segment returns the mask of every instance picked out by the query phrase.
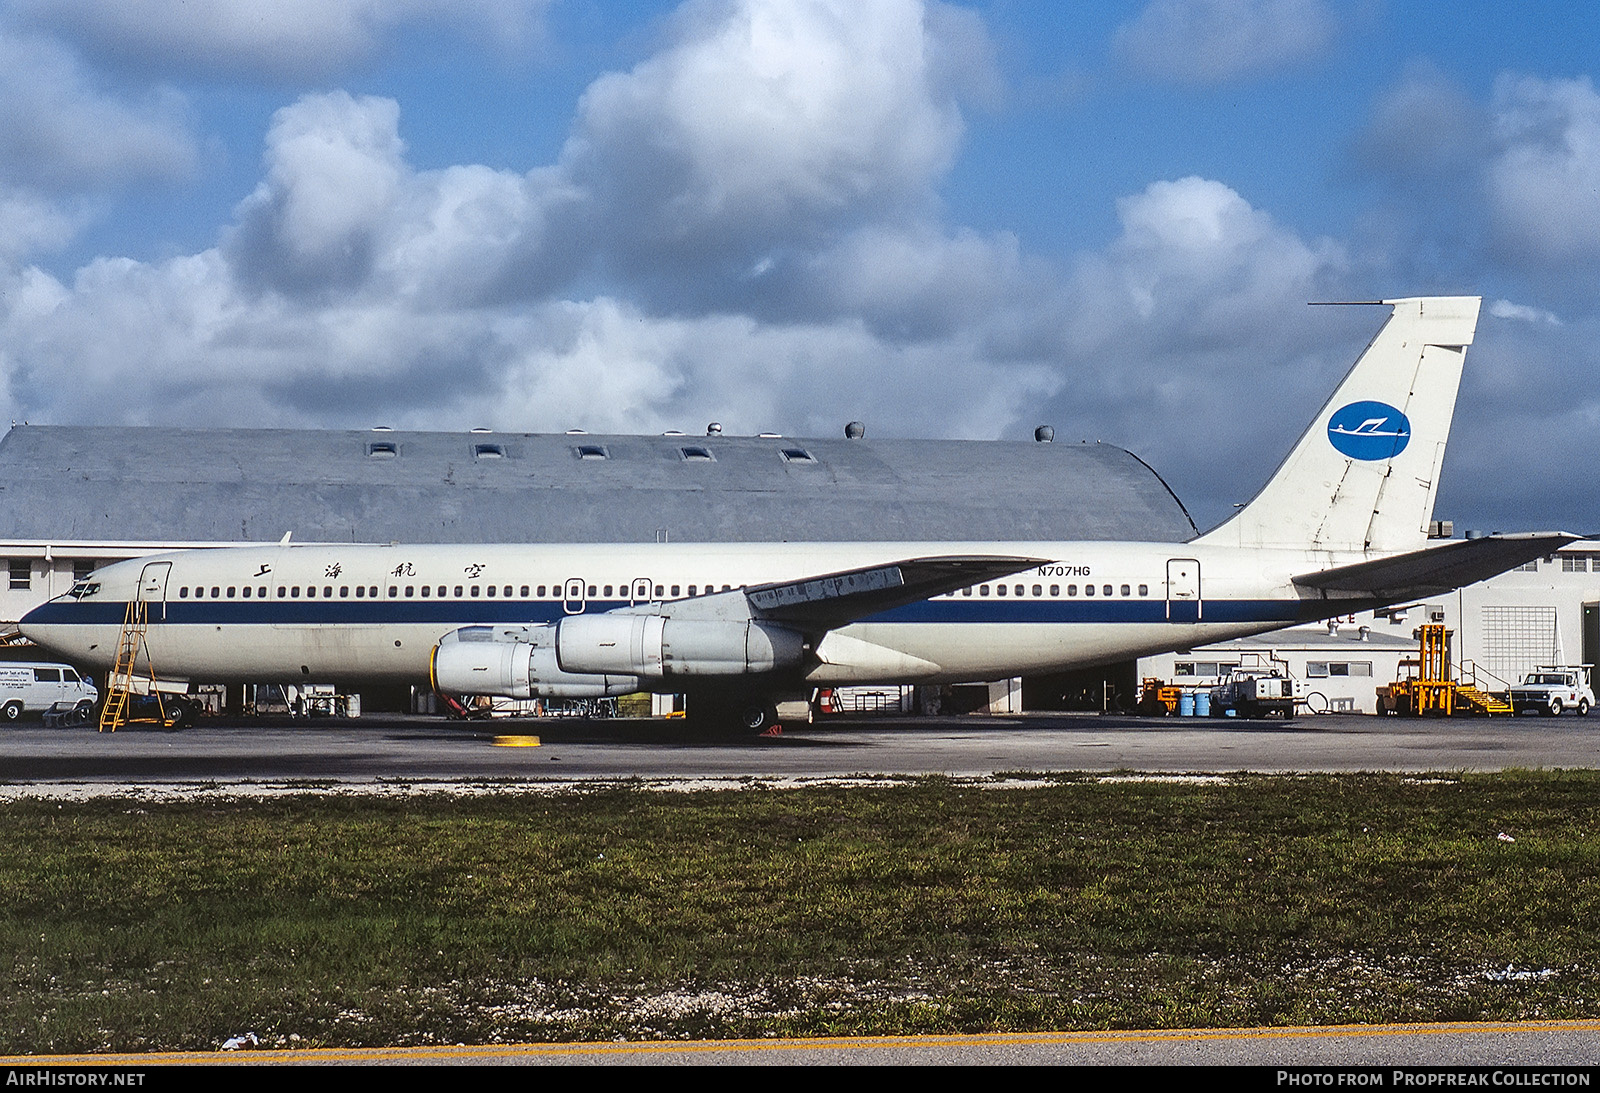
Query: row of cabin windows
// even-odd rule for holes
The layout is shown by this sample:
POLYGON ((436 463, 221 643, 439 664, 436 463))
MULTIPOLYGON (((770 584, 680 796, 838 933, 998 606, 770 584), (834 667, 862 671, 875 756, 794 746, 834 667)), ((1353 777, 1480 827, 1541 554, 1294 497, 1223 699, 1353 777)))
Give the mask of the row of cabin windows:
MULTIPOLYGON (((475 585, 453 587, 454 597, 515 598, 514 585, 475 585)), ((268 595, 267 589, 250 586, 210 586, 209 598, 262 597, 268 595)), ((352 585, 320 586, 309 585, 304 588, 304 598, 351 598, 352 585)), ((406 585, 403 598, 445 598, 451 594, 451 586, 406 585)), ((563 598, 563 586, 521 585, 520 598, 563 598)), ((631 596, 631 585, 586 585, 586 597, 631 596)), ((992 587, 992 594, 998 597, 1029 595, 1029 586, 997 584, 992 587)), ((653 588, 653 599, 677 598, 683 595, 683 586, 655 584, 653 588)), ((1100 596, 1133 596, 1133 585, 1099 585, 1100 596)), ((379 598, 379 586, 354 586, 354 598, 379 598)), ((277 586, 278 598, 301 598, 302 586, 277 586)), ((976 595, 986 597, 991 595, 991 585, 976 585, 976 595)), ((1097 596, 1097 585, 1087 584, 1081 590, 1085 597, 1097 596)), ((194 598, 207 598, 207 588, 197 585, 192 591, 194 598)), ((1049 597, 1061 597, 1063 587, 1053 583, 1049 588, 1049 597)), ((1045 596, 1044 585, 1033 584, 1030 595, 1037 597, 1045 596)), ((1065 585, 1066 597, 1079 596, 1079 585, 1065 585)), ((389 598, 401 598, 400 586, 390 585, 387 593, 389 598)), ((700 595, 701 585, 687 585, 687 596, 700 595)), ((1141 598, 1149 596, 1149 585, 1139 584, 1137 593, 1141 598)), ((179 599, 189 598, 192 590, 187 586, 180 586, 179 599)), ((973 586, 960 591, 961 596, 972 597, 975 593, 973 586)), ((706 584, 705 595, 717 592, 716 584, 706 584)), ((729 592, 732 586, 724 583, 720 591, 729 592)))
MULTIPOLYGON (((993 595, 1003 597, 1012 594, 1019 597, 1027 595, 1029 590, 1027 585, 1018 583, 1013 586, 999 584, 993 585, 993 595)), ((1124 597, 1133 596, 1133 587, 1129 584, 1105 584, 1100 587, 1100 594, 1109 597, 1119 594, 1124 597)), ((1067 597, 1079 596, 1079 585, 1070 584, 1064 587, 1067 597)), ((1082 587, 1083 596, 1092 597, 1097 594, 1096 585, 1087 584, 1082 587)), ((1049 597, 1061 597, 1063 587, 1058 584, 1050 584, 1049 597)), ((991 587, 987 585, 976 586, 976 594, 981 597, 991 596, 991 587)), ((1031 596, 1044 597, 1044 585, 1034 584, 1031 588, 1031 596)), ((1137 594, 1141 597, 1149 596, 1149 585, 1139 584, 1137 594)), ((961 590, 960 595, 966 597, 974 596, 974 587, 969 587, 961 590)))
MULTIPOLYGON (((475 585, 455 585, 453 591, 455 597, 514 598, 514 585, 475 585)), ((264 598, 269 595, 268 589, 251 586, 210 586, 209 598, 264 598)), ((540 599, 548 597, 563 598, 563 586, 521 585, 519 597, 540 599)), ((436 594, 439 599, 450 595, 450 586, 404 586, 404 598, 432 598, 436 594)), ((586 585, 586 597, 630 595, 631 585, 596 585, 586 585)), ((321 586, 320 598, 350 598, 352 585, 326 586, 321 586)), ((669 586, 658 584, 653 586, 654 598, 681 597, 683 586, 676 584, 669 586)), ((179 586, 179 599, 207 598, 207 588, 203 586, 179 586)), ((354 586, 354 598, 379 598, 379 586, 354 586)), ((278 598, 300 598, 303 592, 300 585, 277 587, 278 598)), ((319 586, 309 585, 304 588, 304 598, 319 598, 319 586)), ((400 586, 390 585, 387 592, 389 598, 401 598, 400 586)), ((701 586, 692 584, 687 586, 687 596, 699 596, 701 586)), ((717 592, 716 584, 708 584, 703 587, 706 594, 717 592)), ((729 592, 733 586, 723 583, 720 591, 729 592)))

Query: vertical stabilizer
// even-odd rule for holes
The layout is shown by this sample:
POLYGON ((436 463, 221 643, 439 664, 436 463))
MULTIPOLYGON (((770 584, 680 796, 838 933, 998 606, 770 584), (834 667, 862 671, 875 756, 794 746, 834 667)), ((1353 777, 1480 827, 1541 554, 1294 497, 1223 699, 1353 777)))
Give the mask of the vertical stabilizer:
POLYGON ((1345 551, 1399 551, 1415 549, 1425 544, 1467 346, 1473 341, 1480 297, 1425 297, 1383 301, 1394 311, 1263 490, 1235 516, 1199 538, 1199 542, 1248 547, 1273 546, 1345 551))

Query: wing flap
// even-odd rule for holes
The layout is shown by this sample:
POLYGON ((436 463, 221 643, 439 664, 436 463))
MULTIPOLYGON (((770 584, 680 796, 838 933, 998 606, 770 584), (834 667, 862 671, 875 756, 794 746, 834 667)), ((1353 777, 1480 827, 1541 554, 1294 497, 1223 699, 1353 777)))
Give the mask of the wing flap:
POLYGON ((1450 542, 1444 545, 1296 576, 1292 580, 1302 587, 1341 592, 1365 593, 1383 597, 1410 597, 1443 593, 1483 580, 1549 554, 1585 537, 1563 532, 1538 532, 1489 536, 1450 542))
POLYGON ((761 617, 800 625, 833 628, 870 615, 1046 564, 1047 559, 996 555, 950 555, 907 559, 898 562, 760 586, 745 591, 752 609, 761 617))

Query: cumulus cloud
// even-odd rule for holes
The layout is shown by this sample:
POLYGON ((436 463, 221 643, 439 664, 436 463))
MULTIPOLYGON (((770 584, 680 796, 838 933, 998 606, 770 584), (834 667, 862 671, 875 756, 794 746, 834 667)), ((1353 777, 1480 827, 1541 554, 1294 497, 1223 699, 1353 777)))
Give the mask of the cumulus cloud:
POLYGON ((1488 195, 1500 243, 1527 260, 1569 264, 1600 261, 1600 98, 1588 77, 1569 80, 1506 76, 1496 82, 1493 107, 1497 153, 1487 172, 1488 195))
POLYGON ((1370 121, 1356 143, 1357 156, 1368 169, 1402 181, 1420 181, 1432 189, 1446 173, 1460 174, 1486 153, 1487 112, 1472 101, 1466 90, 1431 63, 1413 63, 1400 82, 1377 97, 1370 121))
POLYGON ((1305 423, 1293 413, 1256 412, 1246 428, 1236 428, 1241 405, 1260 407, 1267 391, 1274 407, 1302 406, 1308 418, 1381 318, 1340 308, 1307 308, 1308 301, 1336 297, 1350 265, 1344 249, 1330 240, 1305 241, 1220 181, 1191 177, 1156 183, 1117 202, 1123 232, 1105 250, 1082 256, 1063 294, 1063 388, 1043 409, 1063 437, 1113 438, 1159 467, 1202 524, 1218 519, 1262 481, 1305 423), (1214 472, 1218 465, 1242 468, 1247 486, 1231 485, 1214 472))
POLYGON ((242 4, 234 0, 12 0, 16 17, 61 34, 107 62, 134 69, 155 68, 206 75, 248 73, 283 79, 312 80, 328 76, 370 56, 389 33, 401 25, 431 22, 461 27, 503 43, 516 43, 536 33, 549 0, 276 0, 267 4, 242 4))
POLYGON ((24 410, 59 419, 187 420, 232 424, 336 424, 377 420, 432 427, 489 422, 501 427, 654 429, 712 416, 792 432, 868 415, 881 430, 921 432, 959 397, 964 435, 992 435, 1056 382, 1042 357, 1017 349, 1030 277, 1048 281, 1022 257, 1015 238, 941 228, 933 190, 954 155, 962 124, 956 100, 981 82, 988 45, 971 13, 890 0, 866 8, 833 0, 769 0, 688 9, 664 50, 629 72, 602 77, 583 99, 570 141, 557 163, 522 174, 469 164, 422 172, 407 161, 396 102, 338 92, 306 96, 275 114, 265 140, 264 175, 214 249, 164 261, 97 260, 66 284, 36 270, 24 271, 0 312, 15 352, 7 367, 24 410))
POLYGON ((1423 265, 1439 269, 1493 261, 1560 295, 1572 293, 1576 275, 1600 273, 1600 97, 1589 78, 1555 79, 1508 75, 1498 78, 1490 101, 1477 102, 1430 66, 1417 66, 1393 89, 1378 98, 1370 122, 1355 146, 1358 163, 1391 186, 1391 194, 1409 208, 1403 220, 1416 235, 1395 244, 1419 254, 1423 265))
POLYGON ((872 217, 920 212, 932 199, 931 185, 950 166, 962 129, 950 67, 938 58, 965 57, 963 80, 971 82, 971 58, 983 55, 982 25, 969 17, 931 20, 918 0, 884 0, 868 5, 836 0, 744 0, 727 6, 689 8, 670 47, 630 71, 601 77, 584 94, 574 135, 562 159, 566 170, 603 211, 614 267, 627 275, 672 270, 661 291, 695 284, 702 277, 742 277, 774 250, 812 246, 831 232, 872 217))
POLYGON ((0 181, 54 191, 81 191, 151 178, 171 179, 189 172, 196 152, 186 126, 182 101, 174 92, 156 92, 140 102, 130 102, 101 91, 81 65, 61 45, 44 38, 17 35, 0 28, 0 181))
POLYGON ((52 252, 67 244, 92 215, 93 204, 82 200, 46 196, 29 190, 0 188, 0 269, 10 267, 38 254, 52 252))
POLYGON ((1324 0, 1154 0, 1138 16, 1118 29, 1115 48, 1136 71, 1155 79, 1179 83, 1217 84, 1274 71, 1318 57, 1333 39, 1337 23, 1324 0))
POLYGON ((393 216, 406 170, 398 129, 399 107, 393 100, 369 97, 357 100, 343 91, 309 98, 276 113, 267 136, 268 177, 239 208, 240 224, 230 243, 238 269, 283 291, 295 293, 359 285, 367 279, 381 241, 384 223, 393 216))

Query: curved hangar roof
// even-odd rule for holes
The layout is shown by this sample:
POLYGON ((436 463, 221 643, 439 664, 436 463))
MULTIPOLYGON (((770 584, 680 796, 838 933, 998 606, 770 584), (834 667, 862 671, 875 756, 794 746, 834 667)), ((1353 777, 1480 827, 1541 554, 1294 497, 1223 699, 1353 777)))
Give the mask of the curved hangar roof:
POLYGON ((296 541, 551 542, 727 541, 788 540, 1185 540, 1196 532, 1190 517, 1164 482, 1138 458, 1119 448, 1098 444, 740 437, 131 428, 17 425, 0 442, 0 538, 51 541, 274 541, 291 531, 296 541))

